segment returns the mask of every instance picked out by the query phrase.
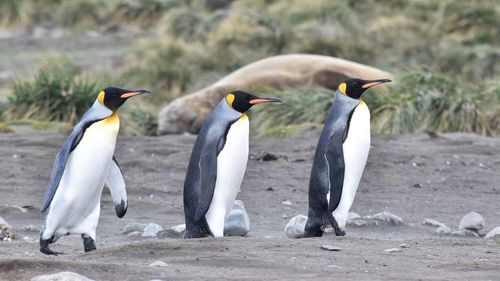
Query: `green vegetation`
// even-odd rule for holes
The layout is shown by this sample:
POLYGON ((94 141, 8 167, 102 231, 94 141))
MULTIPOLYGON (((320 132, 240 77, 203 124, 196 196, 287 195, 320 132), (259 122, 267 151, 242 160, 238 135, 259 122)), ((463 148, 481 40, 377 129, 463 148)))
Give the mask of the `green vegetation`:
MULTIPOLYGON (((500 83, 489 82, 481 84, 474 84, 464 83, 445 75, 434 75, 421 71, 405 72, 397 79, 398 83, 391 87, 388 93, 377 93, 371 90, 364 94, 363 98, 371 109, 372 119, 372 133, 393 133, 436 132, 473 132, 485 135, 498 135, 500 126, 500 83)), ((323 124, 333 99, 333 93, 323 89, 306 89, 287 89, 276 91, 264 91, 264 96, 277 96, 288 102, 279 106, 271 107, 262 107, 254 117, 253 124, 258 133, 267 136, 279 136, 276 132, 284 131, 286 135, 292 134, 301 128, 292 125, 297 124, 323 124)))
POLYGON ((35 77, 34 81, 27 82, 23 81, 15 81, 12 85, 12 95, 9 96, 8 101, 10 106, 3 114, 5 119, 20 119, 25 118, 29 119, 55 121, 63 121, 71 123, 75 123, 92 103, 102 84, 80 76, 80 70, 65 59, 56 61, 58 63, 47 63, 41 67, 35 77))
MULTIPOLYGON (((368 93, 365 98, 372 111, 372 128, 375 133, 406 133, 432 131, 462 131, 490 135, 500 135, 500 96, 500 2, 493 0, 472 1, 464 0, 410 0, 406 1, 358 0, 319 0, 313 1, 291 0, 180 1, 168 0, 83 0, 73 1, 51 0, 30 1, 26 0, 5 0, 0 2, 0 25, 18 27, 23 27, 41 24, 77 29, 90 28, 111 32, 112 27, 135 27, 155 33, 154 37, 133 46, 117 76, 128 85, 145 85, 151 87, 156 94, 143 100, 130 114, 138 128, 136 133, 153 133, 159 105, 208 85, 232 71, 258 59, 283 53, 311 53, 335 56, 385 69, 398 78, 387 94, 368 93)), ((9 108, 4 114, 4 119, 25 117, 58 120, 77 117, 79 113, 70 110, 74 105, 87 103, 99 83, 91 77, 84 79, 79 74, 66 78, 55 71, 42 69, 33 82, 15 82, 9 108), (68 106, 44 111, 32 108, 33 103, 40 107, 39 99, 60 95, 60 101, 69 101, 68 106), (55 94, 50 89, 61 88, 65 85, 70 89, 55 94), (61 82, 44 83, 53 77, 61 82), (63 98, 62 92, 70 93, 63 98)), ((300 128, 300 124, 321 123, 326 116, 332 93, 325 89, 302 88, 273 91, 259 89, 268 94, 284 98, 288 104, 278 107, 263 107, 253 117, 260 125, 256 129, 259 134, 277 136, 276 131, 269 133, 273 126, 280 125, 286 134, 300 128)))
POLYGON ((102 28, 107 28, 116 25, 128 25, 132 24, 142 26, 147 26, 154 23, 165 14, 168 10, 181 4, 183 1, 169 0, 79 0, 74 1, 56 0, 2 0, 0 3, 0 24, 12 27, 31 27, 42 24, 44 25, 65 27, 102 28))
MULTIPOLYGON (((8 108, 2 113, 1 118, 9 125, 28 125, 37 130, 45 130, 54 129, 58 131, 67 131, 67 125, 74 125, 91 105, 95 100, 99 91, 114 83, 117 79, 104 75, 95 74, 91 78, 78 67, 65 58, 57 58, 45 62, 39 69, 33 80, 27 81, 13 81, 12 86, 12 93, 8 98, 8 108)), ((157 124, 155 111, 147 102, 138 100, 133 101, 136 105, 132 107, 125 106, 122 115, 131 120, 124 132, 129 135, 146 134, 153 134, 157 124)), ((9 127, 5 124, 0 131, 9 131, 9 127)))

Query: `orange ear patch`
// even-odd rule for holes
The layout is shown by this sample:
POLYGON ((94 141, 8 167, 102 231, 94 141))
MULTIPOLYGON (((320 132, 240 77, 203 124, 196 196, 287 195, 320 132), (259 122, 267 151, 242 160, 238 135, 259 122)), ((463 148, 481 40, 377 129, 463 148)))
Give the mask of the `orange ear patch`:
POLYGON ((232 106, 232 102, 233 103, 235 98, 234 94, 229 94, 226 96, 226 100, 229 105, 232 106))
POLYGON ((106 92, 103 91, 99 92, 99 93, 97 98, 99 102, 103 105, 104 105, 104 101, 105 93, 106 92))
POLYGON ((339 91, 344 95, 346 95, 346 83, 341 83, 338 88, 339 91))

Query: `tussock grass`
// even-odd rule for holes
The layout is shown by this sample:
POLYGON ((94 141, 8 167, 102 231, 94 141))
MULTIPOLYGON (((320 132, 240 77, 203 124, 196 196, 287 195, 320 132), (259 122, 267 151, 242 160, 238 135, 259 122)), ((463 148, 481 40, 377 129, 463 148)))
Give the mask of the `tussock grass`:
POLYGON ((39 24, 62 27, 93 28, 108 27, 118 25, 135 25, 147 28, 163 17, 168 10, 178 6, 184 4, 184 1, 171 0, 77 0, 73 1, 59 0, 2 0, 0 3, 0 25, 7 27, 32 27, 39 24))
POLYGON ((41 66, 35 76, 33 81, 15 81, 12 85, 12 93, 8 98, 8 108, 3 114, 3 118, 9 120, 26 118, 26 119, 68 122, 74 124, 88 108, 95 99, 98 92, 103 86, 103 84, 91 79, 81 76, 79 68, 72 64, 67 59, 61 59, 54 62, 47 62, 41 66))
MULTIPOLYGON (((391 94, 378 95, 368 94, 366 99, 373 112, 373 130, 377 133, 402 133, 432 131, 463 131, 498 136, 500 129, 498 98, 498 83, 500 74, 500 2, 493 0, 472 1, 464 0, 398 0, 392 1, 370 0, 319 0, 313 1, 291 0, 273 1, 234 0, 181 1, 169 0, 79 0, 73 1, 51 0, 30 1, 26 0, 5 0, 0 2, 0 26, 32 26, 40 23, 71 28, 124 26, 133 25, 156 32, 156 36, 134 47, 127 56, 120 78, 131 85, 145 85, 152 88, 155 94, 139 102, 146 106, 129 116, 146 129, 137 132, 150 132, 155 125, 153 121, 160 104, 207 86, 235 69, 259 59, 277 54, 294 53, 311 53, 335 56, 385 69, 400 77, 399 83, 391 87, 391 94)), ((287 104, 280 107, 267 107, 254 116, 260 125, 258 130, 261 135, 275 125, 294 127, 301 124, 320 123, 330 102, 327 89, 281 89, 272 93, 287 100, 287 104)), ((21 116, 54 119, 79 115, 67 108, 59 108, 63 113, 57 113, 51 109, 46 112, 40 110, 40 101, 23 96, 22 92, 36 92, 35 88, 52 87, 59 88, 63 85, 33 84, 31 89, 19 81, 12 86, 17 96, 10 105, 21 104, 20 109, 9 109, 7 113, 21 116)), ((92 79, 86 80, 78 74, 66 92, 88 91, 95 83, 92 79)), ((36 79, 42 81, 50 75, 47 71, 36 79)), ((48 93, 33 96, 52 98, 48 93)), ((69 102, 82 102, 72 97, 69 102)))
MULTIPOLYGON (((82 72, 80 68, 71 63, 68 59, 62 58, 49 59, 40 67, 33 80, 15 81, 12 85, 12 93, 8 97, 7 109, 2 112, 2 119, 8 125, 27 125, 36 130, 54 130, 66 133, 81 117, 94 102, 99 91, 111 85, 119 85, 118 79, 105 75, 95 74, 91 76, 82 72)), ((127 102, 120 111, 120 115, 127 120, 120 132, 126 135, 152 135, 156 131, 157 121, 157 106, 154 106, 154 97, 147 95, 127 102)), ((8 131, 5 125, 0 131, 8 131)))
MULTIPOLYGON (((378 134, 386 133, 397 134, 431 132, 469 132, 487 135, 500 135, 500 82, 487 82, 483 84, 466 84, 448 76, 420 71, 412 71, 403 74, 398 78, 398 82, 391 86, 387 93, 377 93, 370 91, 364 94, 363 98, 371 110, 372 120, 372 132, 378 134)), ((311 88, 303 89, 288 89, 266 92, 265 96, 276 96, 286 100, 287 104, 277 107, 261 107, 253 118, 252 124, 259 135, 279 137, 282 129, 287 136, 287 129, 293 129, 300 125, 317 124, 323 124, 333 101, 334 93, 325 89, 311 88)))

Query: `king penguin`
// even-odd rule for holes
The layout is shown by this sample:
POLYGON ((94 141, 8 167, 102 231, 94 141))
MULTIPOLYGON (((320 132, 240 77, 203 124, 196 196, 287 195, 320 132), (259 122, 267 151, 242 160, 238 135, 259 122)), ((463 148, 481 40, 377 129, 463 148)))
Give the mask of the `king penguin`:
POLYGON ((364 80, 351 78, 342 82, 335 93, 335 97, 316 148, 309 184, 309 205, 308 218, 305 228, 304 237, 321 237, 325 227, 328 222, 332 225, 337 236, 344 236, 348 212, 353 202, 368 156, 370 145, 370 113, 368 108, 361 96, 365 90, 378 84, 391 82, 387 79, 373 80, 364 80))
POLYGON ((104 184, 109 187, 117 216, 121 218, 125 215, 127 208, 127 199, 124 178, 114 154, 117 135, 119 130, 119 117, 117 113, 118 108, 130 97, 151 92, 147 90, 128 90, 115 87, 108 87, 100 92, 92 106, 83 116, 73 129, 56 156, 47 192, 40 210, 43 213, 50 207, 46 220, 41 229, 40 236, 40 251, 45 254, 52 255, 62 254, 49 249, 49 245, 55 242, 61 237, 67 235, 82 235, 85 252, 95 250, 96 229, 100 212, 100 200, 104 184))
POLYGON ((241 91, 234 91, 221 100, 208 116, 203 125, 195 142, 188 166, 183 193, 186 228, 184 238, 220 237, 224 235, 224 224, 239 190, 247 164, 249 145, 249 119, 245 112, 256 104, 270 102, 282 102, 275 98, 263 98, 241 91))

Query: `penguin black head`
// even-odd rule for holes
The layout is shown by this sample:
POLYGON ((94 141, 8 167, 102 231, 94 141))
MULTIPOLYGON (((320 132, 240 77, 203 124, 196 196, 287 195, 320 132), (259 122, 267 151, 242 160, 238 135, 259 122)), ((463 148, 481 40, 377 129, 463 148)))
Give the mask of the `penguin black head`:
POLYGON ((369 80, 365 80, 354 78, 350 78, 345 80, 339 85, 338 90, 341 93, 354 99, 359 99, 365 90, 379 84, 383 83, 392 82, 388 79, 369 80))
POLYGON ((275 98, 266 98, 255 96, 246 92, 237 90, 232 92, 226 96, 226 100, 229 105, 235 110, 241 113, 244 113, 250 109, 254 105, 259 103, 274 102, 282 102, 282 100, 275 98))
POLYGON ((100 103, 113 111, 117 110, 128 98, 138 95, 146 93, 151 93, 151 91, 146 89, 135 90, 131 90, 115 87, 107 87, 99 93, 97 98, 100 103))

